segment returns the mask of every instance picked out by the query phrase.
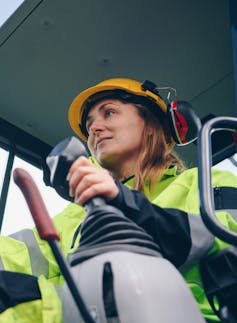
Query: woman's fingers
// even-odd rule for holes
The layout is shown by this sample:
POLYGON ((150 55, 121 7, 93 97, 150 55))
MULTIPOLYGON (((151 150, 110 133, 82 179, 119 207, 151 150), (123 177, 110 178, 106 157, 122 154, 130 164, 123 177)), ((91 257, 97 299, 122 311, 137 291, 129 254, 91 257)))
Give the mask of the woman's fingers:
POLYGON ((81 157, 79 157, 72 165, 67 175, 67 180, 69 181, 70 191, 69 193, 71 197, 75 195, 75 190, 78 184, 81 180, 83 176, 85 176, 86 173, 90 173, 93 165, 88 159, 83 156, 81 157))
POLYGON ((78 158, 74 162, 70 168, 68 173, 67 176, 67 180, 71 180, 70 179, 74 172, 78 171, 78 169, 82 168, 80 167, 89 166, 93 166, 95 167, 90 160, 83 156, 82 156, 78 158))
POLYGON ((109 189, 108 191, 108 187, 105 187, 106 184, 101 182, 95 183, 95 182, 91 185, 84 188, 86 189, 78 191, 77 191, 75 195, 75 203, 82 204, 86 203, 89 200, 94 197, 98 196, 102 196, 107 200, 113 199, 118 193, 118 188, 116 187, 111 187, 110 191, 109 189))
POLYGON ((116 197, 118 193, 118 189, 112 177, 107 170, 98 168, 94 165, 87 159, 84 157, 79 157, 73 164, 68 173, 67 180, 69 180, 70 191, 70 195, 75 197, 75 203, 84 204, 88 200, 96 196, 103 196, 106 200, 110 200, 116 197))
POLYGON ((78 169, 71 173, 70 179, 69 182, 70 190, 69 194, 72 196, 74 196, 76 194, 76 190, 79 190, 79 187, 85 188, 87 186, 92 184, 92 182, 90 179, 91 176, 90 175, 94 174, 96 171, 90 166, 82 166, 78 168, 78 169))

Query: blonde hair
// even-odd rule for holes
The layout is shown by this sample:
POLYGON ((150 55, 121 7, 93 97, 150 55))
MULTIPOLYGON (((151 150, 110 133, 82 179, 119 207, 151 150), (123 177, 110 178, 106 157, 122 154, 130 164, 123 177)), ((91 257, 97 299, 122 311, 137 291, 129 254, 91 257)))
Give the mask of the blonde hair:
POLYGON ((158 118, 145 107, 139 104, 134 104, 137 108, 138 114, 144 119, 145 123, 142 139, 142 145, 140 154, 137 162, 135 174, 134 189, 140 191, 144 191, 145 180, 149 179, 149 188, 151 188, 154 183, 160 180, 164 173, 166 169, 172 166, 177 166, 178 171, 181 172, 185 170, 186 168, 183 161, 178 157, 176 153, 172 152, 174 145, 174 141, 171 135, 170 130, 167 119, 164 114, 160 114, 158 118))

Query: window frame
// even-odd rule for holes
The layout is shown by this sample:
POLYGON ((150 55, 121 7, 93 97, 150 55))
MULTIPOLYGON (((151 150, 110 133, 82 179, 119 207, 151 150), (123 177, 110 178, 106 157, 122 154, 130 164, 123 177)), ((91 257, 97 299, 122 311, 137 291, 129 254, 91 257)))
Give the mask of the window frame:
MULTIPOLYGON (((0 199, 0 233, 2 227, 9 187, 12 171, 14 160, 16 156, 38 168, 42 170, 47 168, 45 161, 47 156, 53 147, 46 143, 33 136, 21 129, 1 118, 0 119, 0 148, 4 149, 9 153, 6 165, 1 192, 0 199)), ((48 179, 44 175, 44 180, 47 186, 48 184, 48 179)))

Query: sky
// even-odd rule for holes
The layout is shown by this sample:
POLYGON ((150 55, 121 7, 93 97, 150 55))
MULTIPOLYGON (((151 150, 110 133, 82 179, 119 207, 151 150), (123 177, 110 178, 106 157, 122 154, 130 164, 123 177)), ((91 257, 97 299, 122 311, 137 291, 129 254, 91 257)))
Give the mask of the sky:
POLYGON ((25 1, 23 0, 0 0, 0 27, 7 19, 16 9, 17 8, 25 1))

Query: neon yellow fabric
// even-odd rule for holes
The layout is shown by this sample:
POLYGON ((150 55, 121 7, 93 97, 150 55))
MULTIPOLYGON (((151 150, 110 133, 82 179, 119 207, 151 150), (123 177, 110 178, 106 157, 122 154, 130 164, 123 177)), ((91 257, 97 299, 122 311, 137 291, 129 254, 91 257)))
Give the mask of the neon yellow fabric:
POLYGON ((36 322, 38 323, 43 322, 42 319, 42 307, 41 300, 36 300, 34 301, 20 304, 6 310, 0 314, 0 323, 29 323, 36 322))
MULTIPOLYGON (((60 213, 56 216, 55 216, 53 220, 60 235, 60 243, 61 249, 64 255, 65 256, 71 252, 73 252, 78 245, 79 235, 78 237, 74 249, 71 249, 71 245, 75 231, 79 225, 83 220, 85 216, 85 210, 81 207, 73 203, 71 203, 60 213)), ((62 276, 57 263, 55 259, 47 242, 41 240, 36 229, 33 230, 42 252, 45 256, 49 263, 49 274, 48 279, 56 284, 61 285, 64 280, 62 276)))
MULTIPOLYGON (((170 185, 151 202, 162 207, 177 208, 189 213, 198 214, 200 213, 199 209, 198 190, 198 184, 197 169, 190 169, 179 175, 171 185, 170 185)), ((205 318, 214 322, 219 322, 219 319, 214 314, 208 302, 202 287, 198 266, 195 266, 187 270, 182 273, 199 305, 200 308, 205 318)), ((221 172, 217 170, 213 170, 212 177, 212 182, 214 187, 226 186, 237 187, 237 177, 230 172, 221 172)), ((230 229, 237 232, 237 224, 227 212, 217 211, 216 215, 221 223, 230 229)), ((228 246, 228 244, 216 238, 215 243, 210 253, 223 249, 228 246)))
POLYGON ((4 269, 10 271, 14 271, 27 274, 32 274, 31 265, 28 251, 27 247, 24 243, 5 236, 0 236, 0 252, 1 260, 4 266, 4 269))
POLYGON ((36 323, 62 323, 62 314, 61 303, 56 293, 53 284, 49 283, 42 275, 38 281, 42 299, 23 303, 17 305, 6 310, 0 314, 0 323, 36 323))
POLYGON ((62 310, 61 301, 60 301, 56 292, 53 285, 42 276, 40 276, 38 281, 41 294, 42 302, 42 322, 44 322, 49 323, 47 322, 61 323, 62 321, 62 310))
MULTIPOLYGON (((151 191, 145 188, 145 194, 151 202, 165 208, 176 208, 192 214, 199 214, 197 169, 190 169, 179 175, 176 174, 176 169, 172 168, 167 170, 161 181, 156 183, 151 191)), ((0 237, 0 255, 3 263, 6 270, 16 271, 31 274, 31 268, 29 256, 27 252, 27 248, 23 243, 7 237, 0 237)), ((65 256, 72 251, 71 244, 75 230, 82 221, 85 216, 85 212, 83 208, 72 203, 53 219, 60 234, 62 250, 65 256)), ((205 318, 218 322, 218 320, 212 312, 201 287, 201 281, 197 265, 182 273, 190 287, 200 307, 205 318)), ((35 234, 41 249, 43 253, 49 262, 49 276, 47 277, 52 283, 60 284, 63 280, 57 264, 47 243, 39 239, 36 229, 35 234)), ((232 173, 213 170, 213 183, 214 187, 225 186, 237 187, 237 178, 232 173)), ((236 231, 237 231, 237 225, 227 212, 217 212, 217 216, 223 224, 236 231)), ((216 238, 214 246, 210 252, 214 252, 224 248, 228 245, 216 238)), ((130 179, 124 184, 130 188, 132 188, 133 179, 130 179)), ((47 292, 48 285, 42 283, 42 293, 47 292)), ((74 248, 74 251, 78 244, 79 236, 74 248)))
MULTIPOLYGON (((200 214, 199 207, 198 182, 198 174, 196 168, 190 169, 177 176, 175 167, 171 169, 167 170, 161 181, 154 186, 150 193, 146 187, 145 192, 148 199, 153 203, 164 208, 176 208, 192 214, 200 214)), ((194 266, 182 272, 183 276, 187 282, 205 318, 214 322, 219 322, 219 320, 213 312, 207 300, 201 284, 201 279, 198 266, 194 266)), ((215 187, 228 186, 237 188, 237 177, 228 171, 220 171, 213 168, 212 175, 212 185, 215 187)), ((237 224, 227 212, 217 211, 216 215, 221 223, 230 229, 237 232, 237 224)), ((215 243, 213 247, 209 252, 212 253, 225 248, 230 245, 215 237, 215 243)), ((131 179, 125 184, 131 189, 133 184, 133 179, 131 179)))

